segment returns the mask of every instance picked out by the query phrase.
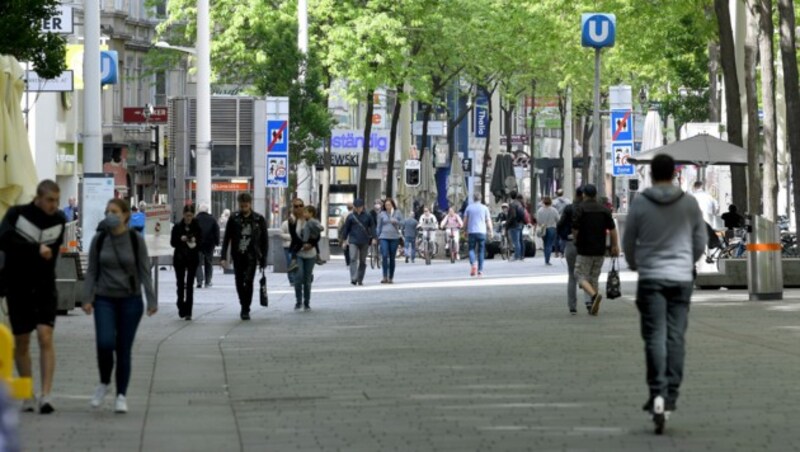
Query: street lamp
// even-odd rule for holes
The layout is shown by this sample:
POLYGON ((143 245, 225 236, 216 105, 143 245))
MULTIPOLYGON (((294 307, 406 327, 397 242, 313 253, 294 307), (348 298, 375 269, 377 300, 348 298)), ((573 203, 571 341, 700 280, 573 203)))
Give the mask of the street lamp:
POLYGON ((179 51, 182 52, 194 55, 197 55, 197 49, 189 47, 177 46, 172 45, 164 41, 159 41, 154 44, 155 47, 160 48, 179 51))

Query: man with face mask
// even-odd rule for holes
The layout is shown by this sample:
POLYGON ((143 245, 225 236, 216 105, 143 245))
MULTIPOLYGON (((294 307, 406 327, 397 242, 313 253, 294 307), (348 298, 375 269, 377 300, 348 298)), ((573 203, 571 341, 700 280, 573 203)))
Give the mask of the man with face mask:
MULTIPOLYGON (((0 248, 5 254, 6 265, 2 277, 4 283, 0 284, 7 297, 9 316, 15 340, 15 360, 20 377, 32 378, 32 366, 29 348, 31 334, 35 329, 40 349, 41 391, 39 401, 39 410, 42 415, 54 412, 50 396, 55 365, 55 353, 53 343, 53 333, 57 308, 57 296, 55 282, 55 261, 62 243, 66 220, 59 208, 60 188, 53 180, 44 180, 37 187, 36 197, 32 203, 10 208, 0 226, 0 248)), ((34 400, 25 400, 22 411, 34 411, 34 400)))
POLYGON ((236 287, 241 307, 240 318, 244 320, 250 320, 250 306, 252 302, 253 286, 257 266, 261 269, 265 268, 267 263, 268 244, 267 237, 267 225, 264 217, 252 210, 252 196, 248 193, 240 193, 237 198, 239 205, 239 211, 232 215, 228 221, 225 232, 222 248, 222 258, 221 265, 226 268, 229 249, 234 266, 236 287))

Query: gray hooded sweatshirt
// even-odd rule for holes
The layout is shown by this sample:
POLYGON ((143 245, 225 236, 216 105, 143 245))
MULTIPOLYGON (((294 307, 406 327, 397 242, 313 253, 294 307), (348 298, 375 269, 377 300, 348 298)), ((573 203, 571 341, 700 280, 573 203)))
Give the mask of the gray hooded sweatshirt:
POLYGON ((707 239, 706 226, 697 202, 694 197, 686 195, 680 188, 666 184, 660 184, 647 189, 634 199, 629 210, 623 238, 623 249, 626 260, 632 270, 638 270, 640 280, 657 280, 679 282, 692 282, 694 264, 704 253, 707 239))

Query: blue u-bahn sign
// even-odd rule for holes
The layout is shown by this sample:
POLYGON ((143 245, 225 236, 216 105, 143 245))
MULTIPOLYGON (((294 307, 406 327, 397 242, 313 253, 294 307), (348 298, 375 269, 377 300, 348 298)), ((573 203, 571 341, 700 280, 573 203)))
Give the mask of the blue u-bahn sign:
POLYGON ((583 47, 601 48, 606 47, 613 47, 615 43, 616 25, 616 18, 614 14, 592 13, 582 14, 582 38, 581 42, 583 47))

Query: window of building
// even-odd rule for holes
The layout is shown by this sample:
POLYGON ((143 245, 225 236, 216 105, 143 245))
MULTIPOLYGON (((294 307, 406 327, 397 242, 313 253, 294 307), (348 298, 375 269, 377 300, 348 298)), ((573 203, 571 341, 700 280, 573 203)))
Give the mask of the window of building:
POLYGON ((242 177, 253 177, 253 153, 251 145, 240 145, 239 154, 239 171, 238 175, 242 177))
POLYGON ((213 171, 212 177, 235 177, 237 172, 236 164, 237 160, 237 153, 235 145, 221 145, 215 144, 211 154, 211 164, 213 171))
POLYGON ((155 100, 154 104, 157 106, 163 106, 167 105, 167 77, 166 72, 162 71, 155 74, 155 100))

